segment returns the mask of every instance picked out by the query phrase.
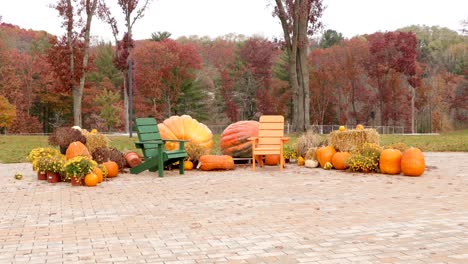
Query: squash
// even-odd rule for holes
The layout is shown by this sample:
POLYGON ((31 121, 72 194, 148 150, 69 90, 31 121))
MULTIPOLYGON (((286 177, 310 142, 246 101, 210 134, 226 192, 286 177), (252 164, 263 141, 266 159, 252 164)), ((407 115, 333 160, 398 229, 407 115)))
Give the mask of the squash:
POLYGON ((90 173, 85 176, 84 181, 86 186, 91 187, 96 186, 98 183, 98 177, 97 175, 93 173, 90 173))
POLYGON ((325 170, 330 170, 334 167, 333 166, 330 162, 326 162, 323 167, 325 170))
POLYGON ((192 170, 194 165, 193 166, 193 162, 188 160, 186 161, 184 161, 184 170, 192 170))
POLYGON ((96 174, 97 178, 98 176, 98 183, 101 183, 103 180, 103 173, 101 169, 99 167, 95 167, 93 170, 93 173, 96 174))
POLYGON ((338 170, 344 170, 348 168, 349 167, 346 162, 351 156, 352 155, 348 152, 337 152, 333 155, 332 159, 332 163, 333 167, 338 170))
POLYGON ((103 163, 107 170, 107 177, 109 178, 116 177, 118 174, 119 168, 117 163, 113 161, 108 161, 103 163))
POLYGON ((77 156, 85 156, 90 158, 91 160, 92 158, 86 146, 82 143, 78 141, 74 141, 76 142, 71 142, 66 151, 66 159, 68 160, 73 158, 77 156))
POLYGON ((303 157, 299 157, 297 160, 297 165, 300 166, 304 166, 305 165, 305 161, 303 157))
POLYGON ((204 155, 199 158, 200 169, 204 171, 217 170, 230 170, 234 169, 234 161, 232 157, 228 155, 204 155))
POLYGON ((346 129, 346 127, 344 126, 340 126, 339 129, 339 131, 345 131, 346 129))
POLYGON ((265 155, 265 165, 272 165, 270 166, 278 165, 280 162, 280 155, 265 155))
POLYGON ((305 167, 310 168, 315 168, 319 166, 319 164, 317 160, 309 159, 307 160, 305 160, 305 167))
MULTIPOLYGON (((205 125, 199 122, 188 115, 184 115, 180 116, 172 116, 157 125, 162 139, 167 139, 188 140, 191 144, 195 144, 200 146, 210 151, 213 146, 213 135, 210 129, 205 125)), ((165 146, 166 150, 173 150, 178 148, 178 143, 174 142, 167 142, 165 146)))
POLYGON ((386 149, 381 152, 379 160, 379 166, 381 173, 394 175, 396 174, 400 174, 401 170, 401 162, 402 154, 400 150, 394 149, 386 149))
POLYGON ((364 126, 360 124, 359 123, 356 127, 356 130, 364 130, 364 126))
POLYGON ((259 129, 259 122, 255 121, 240 121, 230 125, 225 129, 221 135, 220 144, 220 148, 223 155, 229 155, 233 157, 252 157, 252 148, 251 141, 247 141, 249 137, 257 137, 259 129))
POLYGON ((424 156, 420 149, 412 147, 404 151, 401 158, 401 169, 404 175, 409 176, 419 176, 423 174, 425 170, 425 161, 424 156))
POLYGON ((328 161, 331 165, 333 155, 337 152, 336 151, 333 146, 327 146, 325 147, 321 147, 316 151, 317 159, 318 160, 321 167, 325 169, 325 165, 328 161))

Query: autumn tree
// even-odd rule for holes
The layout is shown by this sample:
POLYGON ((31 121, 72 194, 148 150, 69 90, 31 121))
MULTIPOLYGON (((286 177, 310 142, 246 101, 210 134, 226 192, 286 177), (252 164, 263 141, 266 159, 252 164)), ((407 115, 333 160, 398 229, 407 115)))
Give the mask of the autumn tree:
POLYGON ((294 110, 293 115, 292 126, 294 131, 306 131, 310 123, 310 110, 309 73, 307 61, 308 47, 308 35, 312 35, 322 24, 317 20, 321 17, 323 10, 322 0, 275 0, 276 5, 274 14, 280 18, 283 31, 285 48, 288 54, 289 64, 290 85, 292 90, 294 110))
POLYGON ((129 103, 130 103, 129 98, 131 91, 129 91, 129 83, 131 76, 129 76, 128 70, 131 66, 132 62, 130 57, 133 47, 133 27, 136 21, 144 16, 144 13, 149 6, 152 0, 118 0, 117 2, 121 9, 124 15, 125 25, 125 29, 123 37, 119 41, 119 29, 117 21, 108 7, 103 4, 101 10, 101 18, 107 22, 111 27, 117 48, 115 62, 118 69, 121 70, 125 77, 123 91, 125 115, 125 131, 130 131, 131 127, 130 122, 130 115, 131 111, 129 103))
POLYGON ((6 129, 7 129, 12 125, 16 118, 16 110, 14 105, 10 104, 6 98, 0 95, 0 132, 2 132, 6 129))
POLYGON ((90 36, 91 30, 92 20, 95 14, 98 4, 98 0, 84 0, 79 2, 75 0, 59 0, 55 6, 53 6, 64 20, 63 25, 66 29, 66 34, 64 37, 64 41, 66 44, 68 56, 59 59, 64 59, 67 61, 68 73, 68 84, 73 96, 73 110, 74 124, 77 126, 82 126, 82 103, 83 91, 85 84, 89 59, 90 36), (81 49, 80 53, 81 61, 80 65, 76 65, 77 49, 81 49), (78 72, 77 67, 81 67, 81 72, 78 72))

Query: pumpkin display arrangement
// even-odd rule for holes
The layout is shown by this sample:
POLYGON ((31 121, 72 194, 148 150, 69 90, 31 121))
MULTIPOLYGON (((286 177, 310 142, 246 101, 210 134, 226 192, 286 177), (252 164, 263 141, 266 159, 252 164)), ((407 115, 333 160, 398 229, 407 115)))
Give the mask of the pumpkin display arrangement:
POLYGON ((425 160, 421 149, 410 147, 402 143, 396 143, 383 148, 378 144, 379 140, 379 134, 374 130, 365 129, 362 125, 358 125, 355 130, 350 130, 340 129, 330 134, 330 145, 323 146, 318 148, 311 148, 308 152, 307 156, 311 157, 310 160, 306 160, 306 167, 312 168, 318 165, 324 169, 346 170, 351 172, 378 173, 393 175, 400 175, 416 177, 422 175, 425 170, 425 160))
POLYGON ((108 147, 109 139, 104 135, 99 133, 94 129, 90 132, 81 129, 77 127, 71 128, 57 128, 49 137, 48 141, 50 145, 60 146, 60 152, 52 148, 36 148, 31 151, 28 157, 33 166, 33 170, 37 171, 38 176, 38 180, 47 180, 50 182, 59 182, 57 181, 71 182, 74 186, 79 185, 96 186, 107 178, 116 177, 120 171, 126 164, 123 154, 119 151, 108 147), (44 178, 44 174, 53 174, 58 175, 58 180, 50 180, 52 176, 44 178))

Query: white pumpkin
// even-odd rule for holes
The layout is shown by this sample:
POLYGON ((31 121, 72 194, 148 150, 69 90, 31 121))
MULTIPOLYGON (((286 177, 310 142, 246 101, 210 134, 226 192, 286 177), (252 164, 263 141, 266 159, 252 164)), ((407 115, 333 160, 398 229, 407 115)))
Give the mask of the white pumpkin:
POLYGON ((314 168, 318 167, 319 164, 317 160, 313 160, 309 159, 311 160, 306 160, 305 163, 305 167, 310 168, 314 168))

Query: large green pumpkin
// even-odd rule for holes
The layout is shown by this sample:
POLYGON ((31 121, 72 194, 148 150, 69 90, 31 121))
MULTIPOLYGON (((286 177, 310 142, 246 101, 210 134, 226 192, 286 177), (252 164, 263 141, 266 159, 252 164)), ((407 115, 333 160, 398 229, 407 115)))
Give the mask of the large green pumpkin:
POLYGON ((250 137, 257 137, 259 129, 259 122, 255 121, 239 121, 228 126, 223 132, 221 136, 220 143, 220 149, 224 155, 229 155, 233 157, 252 157, 252 149, 251 142, 247 140, 250 137))

